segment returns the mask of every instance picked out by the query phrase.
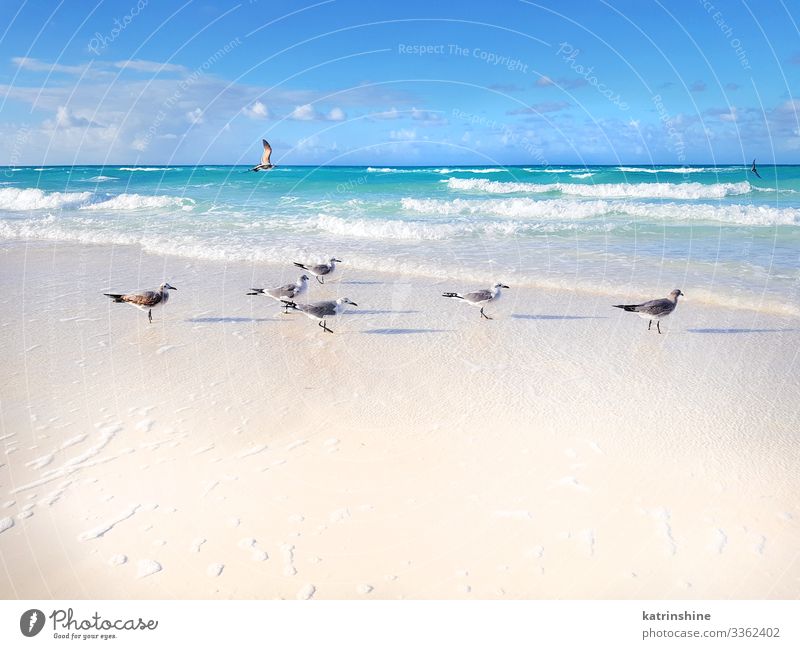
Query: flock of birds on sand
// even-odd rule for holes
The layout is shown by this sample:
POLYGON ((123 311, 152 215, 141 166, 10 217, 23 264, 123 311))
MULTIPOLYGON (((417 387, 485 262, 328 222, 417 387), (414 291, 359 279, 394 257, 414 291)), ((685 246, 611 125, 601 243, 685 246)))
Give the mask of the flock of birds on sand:
MULTIPOLYGON (((309 276, 303 273, 296 282, 272 288, 252 288, 247 296, 264 295, 282 303, 285 314, 294 309, 317 321, 324 332, 333 333, 326 321, 343 313, 347 306, 359 306, 347 297, 312 303, 298 303, 296 299, 308 290, 309 276)), ((665 298, 656 299, 637 304, 611 305, 627 312, 633 312, 648 320, 648 330, 652 329, 652 321, 656 321, 658 334, 662 334, 659 322, 675 310, 679 297, 684 295, 681 290, 675 289, 665 298)), ((178 290, 165 281, 157 290, 132 292, 126 294, 104 293, 116 303, 129 304, 148 312, 148 320, 152 323, 152 309, 165 304, 169 298, 169 290, 178 290)), ((493 319, 485 313, 485 307, 500 299, 502 290, 511 288, 499 282, 487 289, 482 289, 467 293, 445 292, 442 297, 458 299, 480 309, 480 317, 489 320, 493 319)), ((294 262, 294 266, 299 267, 315 277, 320 284, 324 284, 324 278, 333 274, 337 263, 343 263, 339 258, 331 257, 328 262, 310 265, 294 262)), ((272 149, 267 140, 262 139, 263 151, 260 163, 249 171, 268 171, 276 167, 271 162, 272 149)), ((754 159, 751 171, 760 178, 754 159)))
MULTIPOLYGON (((303 274, 295 282, 271 288, 252 288, 246 295, 252 296, 263 295, 283 304, 284 313, 294 310, 303 313, 309 318, 316 321, 325 333, 334 333, 327 325, 328 320, 342 314, 348 306, 359 306, 347 297, 311 303, 298 303, 297 299, 307 291, 310 279, 308 274, 303 274)), ((668 316, 675 310, 679 297, 684 295, 681 290, 675 289, 665 298, 657 299, 638 304, 621 304, 612 306, 628 312, 636 313, 641 317, 649 320, 648 331, 654 320, 657 325, 658 334, 661 334, 660 321, 668 316)), ((169 290, 178 290, 165 281, 157 290, 133 292, 125 294, 104 293, 116 303, 125 303, 148 312, 148 321, 152 322, 152 310, 165 304, 169 298, 169 290)), ((480 309, 480 318, 489 320, 494 319, 485 313, 485 307, 501 299, 502 291, 510 286, 497 282, 490 288, 482 289, 467 293, 448 292, 442 293, 443 297, 457 299, 480 309)), ((320 284, 324 284, 324 278, 334 272, 336 263, 342 263, 339 259, 331 258, 328 263, 310 265, 293 263, 314 276, 320 284)))

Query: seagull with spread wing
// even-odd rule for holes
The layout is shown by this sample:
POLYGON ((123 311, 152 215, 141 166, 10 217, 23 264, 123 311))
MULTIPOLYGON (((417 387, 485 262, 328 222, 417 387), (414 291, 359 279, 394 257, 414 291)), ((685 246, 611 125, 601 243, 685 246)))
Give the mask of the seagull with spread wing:
POLYGON ((270 160, 272 149, 269 143, 264 139, 262 139, 263 147, 263 152, 260 164, 259 164, 250 169, 255 172, 262 170, 267 171, 272 169, 276 166, 272 164, 270 160))

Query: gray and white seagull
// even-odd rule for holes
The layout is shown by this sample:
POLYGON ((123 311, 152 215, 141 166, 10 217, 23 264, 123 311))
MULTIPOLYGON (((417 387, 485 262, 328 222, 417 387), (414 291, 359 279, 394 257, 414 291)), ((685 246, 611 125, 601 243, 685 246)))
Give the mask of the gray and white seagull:
POLYGON ((288 310, 287 301, 292 301, 307 291, 309 276, 304 274, 295 282, 287 284, 278 287, 263 289, 265 288, 251 288, 249 293, 245 294, 250 296, 257 295, 264 295, 284 304, 286 313, 288 310))
POLYGON ((112 298, 115 303, 126 303, 148 312, 148 316, 149 322, 152 322, 152 309, 165 304, 169 298, 168 290, 178 290, 166 282, 161 284, 158 290, 154 291, 141 291, 124 294, 103 294, 106 296, 112 298))
POLYGON ((442 293, 444 297, 460 299, 471 305, 480 307, 480 316, 487 319, 493 319, 486 315, 484 311, 485 306, 500 299, 501 295, 501 289, 509 289, 510 287, 501 283, 497 283, 490 289, 484 289, 464 294, 449 292, 442 293))
POLYGON ((293 262, 295 266, 306 270, 314 276, 320 284, 324 284, 324 277, 334 272, 336 263, 344 263, 339 259, 333 257, 330 258, 328 263, 325 263, 313 265, 309 265, 293 262))
POLYGON ((308 304, 299 304, 289 301, 283 301, 287 308, 293 309, 302 312, 309 318, 318 321, 318 325, 325 331, 332 334, 334 332, 327 327, 326 319, 338 316, 346 310, 346 305, 358 306, 356 303, 345 297, 332 301, 324 301, 308 304))
POLYGON ((627 305, 611 305, 615 308, 619 308, 629 312, 635 312, 641 317, 649 320, 648 329, 651 330, 652 321, 656 319, 658 333, 661 334, 660 327, 660 320, 670 315, 676 308, 679 296, 684 296, 681 290, 675 289, 665 298, 657 299, 639 304, 627 305))
POLYGON ((262 139, 263 150, 261 162, 257 165, 250 169, 255 172, 262 170, 267 172, 275 167, 271 162, 270 157, 271 159, 272 148, 266 139, 262 139))

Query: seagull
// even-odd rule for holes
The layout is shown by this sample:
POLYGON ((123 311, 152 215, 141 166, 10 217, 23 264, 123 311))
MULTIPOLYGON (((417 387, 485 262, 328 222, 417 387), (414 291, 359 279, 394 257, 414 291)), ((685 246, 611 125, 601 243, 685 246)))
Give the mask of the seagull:
POLYGON ((329 263, 325 263, 309 266, 297 262, 293 262, 295 266, 306 270, 315 276, 315 277, 320 284, 324 284, 324 281, 323 277, 332 273, 335 269, 335 263, 341 263, 343 262, 339 259, 331 257, 329 263))
POLYGON ((262 170, 267 171, 272 169, 276 166, 272 164, 270 160, 272 149, 269 143, 264 139, 262 139, 263 147, 263 152, 260 164, 259 164, 250 169, 255 172, 262 170))
POLYGON ((142 291, 126 294, 103 294, 111 298, 116 303, 128 303, 148 313, 149 322, 152 322, 152 308, 165 304, 169 298, 168 290, 178 290, 166 282, 161 284, 158 290, 154 291, 142 291))
POLYGON ((307 291, 309 276, 304 274, 298 278, 297 282, 284 285, 278 287, 265 289, 251 288, 247 295, 265 295, 277 301, 284 303, 286 313, 289 307, 284 302, 291 301, 307 291))
POLYGON ((651 328, 652 320, 656 320, 657 324, 658 333, 661 334, 660 327, 660 320, 671 314, 676 308, 679 296, 684 296, 681 290, 676 289, 671 292, 667 298, 657 299, 640 304, 630 305, 612 305, 613 307, 622 309, 629 312, 637 312, 642 318, 649 319, 648 330, 651 328))
POLYGON ((760 179, 762 178, 759 173, 756 167, 756 160, 754 159, 752 164, 751 171, 753 173, 760 179))
POLYGON ((291 301, 283 301, 286 307, 302 312, 311 319, 317 320, 319 325, 325 332, 332 333, 334 332, 326 326, 326 319, 330 317, 334 317, 343 313, 347 305, 359 306, 344 296, 334 301, 325 301, 308 304, 297 304, 291 301))
POLYGON ((480 307, 480 315, 484 318, 489 319, 493 319, 485 314, 484 307, 491 302, 497 301, 501 296, 501 289, 509 289, 510 287, 501 283, 497 283, 490 289, 484 289, 464 294, 460 294, 452 292, 447 292, 443 293, 444 297, 461 299, 472 305, 480 307))

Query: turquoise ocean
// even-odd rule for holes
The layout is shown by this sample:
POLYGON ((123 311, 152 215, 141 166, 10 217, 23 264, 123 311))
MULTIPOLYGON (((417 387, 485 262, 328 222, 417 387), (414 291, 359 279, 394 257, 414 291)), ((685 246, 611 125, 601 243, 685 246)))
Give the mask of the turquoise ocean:
POLYGON ((244 166, 97 166, 0 168, 0 239, 13 242, 72 242, 136 246, 149 253, 224 261, 260 263, 323 260, 337 255, 347 268, 458 280, 457 288, 477 287, 498 280, 515 286, 568 288, 621 299, 650 298, 680 287, 690 300, 787 315, 800 316, 800 166, 761 166, 761 180, 743 166, 295 167, 282 165, 267 173, 249 173, 244 166))

